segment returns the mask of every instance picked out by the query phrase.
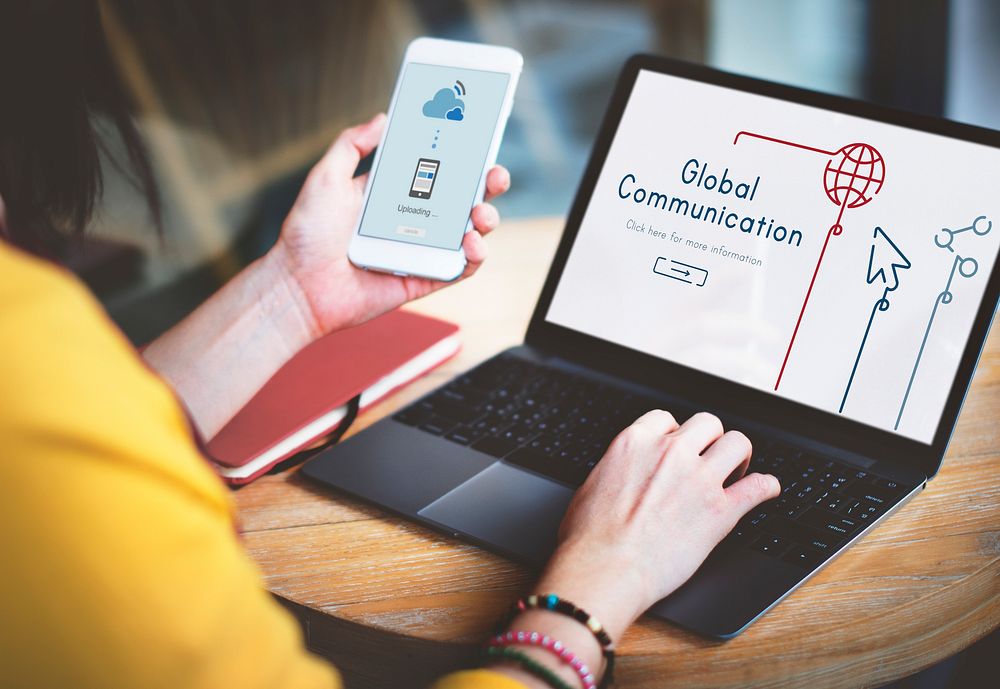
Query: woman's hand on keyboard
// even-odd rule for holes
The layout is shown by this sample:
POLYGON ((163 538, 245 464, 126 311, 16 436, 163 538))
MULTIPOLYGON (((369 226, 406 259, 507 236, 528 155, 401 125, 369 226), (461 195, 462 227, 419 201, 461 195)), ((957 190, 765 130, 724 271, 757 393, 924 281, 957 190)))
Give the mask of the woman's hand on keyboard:
POLYGON ((744 514, 781 491, 777 478, 769 475, 753 474, 744 476, 751 454, 751 443, 740 431, 725 432, 719 418, 707 413, 696 414, 680 426, 667 411, 649 411, 617 436, 603 457, 573 499, 560 529, 560 543, 539 584, 538 592, 553 592, 575 603, 600 619, 615 639, 650 606, 682 585, 744 514))

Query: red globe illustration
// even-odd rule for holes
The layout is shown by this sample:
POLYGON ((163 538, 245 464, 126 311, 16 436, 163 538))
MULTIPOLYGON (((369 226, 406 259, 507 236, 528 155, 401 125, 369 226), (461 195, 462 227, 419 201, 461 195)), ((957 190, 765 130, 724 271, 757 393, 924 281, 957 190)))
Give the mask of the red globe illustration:
POLYGON ((841 148, 827 164, 824 173, 824 186, 827 196, 835 205, 855 208, 865 205, 881 188, 884 180, 885 168, 883 157, 873 146, 863 143, 852 143, 841 148))

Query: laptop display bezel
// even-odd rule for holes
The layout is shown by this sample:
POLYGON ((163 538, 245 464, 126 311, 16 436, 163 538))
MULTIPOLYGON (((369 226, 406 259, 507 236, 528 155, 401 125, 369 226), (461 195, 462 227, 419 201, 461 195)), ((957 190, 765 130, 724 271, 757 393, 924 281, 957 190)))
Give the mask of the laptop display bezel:
POLYGON ((873 459, 900 462, 932 476, 940 466, 992 322, 1000 292, 1000 261, 995 261, 933 440, 928 444, 660 358, 547 321, 546 315, 639 72, 645 70, 802 104, 952 138, 1000 148, 1000 132, 935 117, 915 114, 843 97, 801 89, 651 55, 635 55, 625 64, 616 84, 566 222, 564 231, 529 325, 525 341, 530 345, 599 370, 667 392, 708 410, 744 416, 764 425, 791 431, 799 435, 873 459))

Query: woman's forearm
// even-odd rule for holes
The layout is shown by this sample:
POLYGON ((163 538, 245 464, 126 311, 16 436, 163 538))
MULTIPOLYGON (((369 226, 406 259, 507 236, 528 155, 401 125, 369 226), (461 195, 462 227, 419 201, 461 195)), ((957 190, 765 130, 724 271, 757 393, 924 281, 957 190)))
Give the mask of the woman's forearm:
POLYGON ((305 298, 291 274, 283 246, 280 241, 269 253, 246 268, 191 314, 149 345, 143 352, 144 359, 170 383, 189 411, 204 439, 211 439, 284 363, 321 334, 305 298))

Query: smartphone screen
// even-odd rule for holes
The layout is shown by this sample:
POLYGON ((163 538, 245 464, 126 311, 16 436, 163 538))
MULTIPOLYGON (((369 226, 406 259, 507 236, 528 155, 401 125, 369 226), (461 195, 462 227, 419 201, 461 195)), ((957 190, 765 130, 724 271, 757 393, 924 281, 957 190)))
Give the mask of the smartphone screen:
POLYGON ((505 73, 410 62, 405 65, 391 119, 363 213, 359 233, 365 236, 454 250, 459 249, 494 133, 498 126, 510 75, 505 73))

